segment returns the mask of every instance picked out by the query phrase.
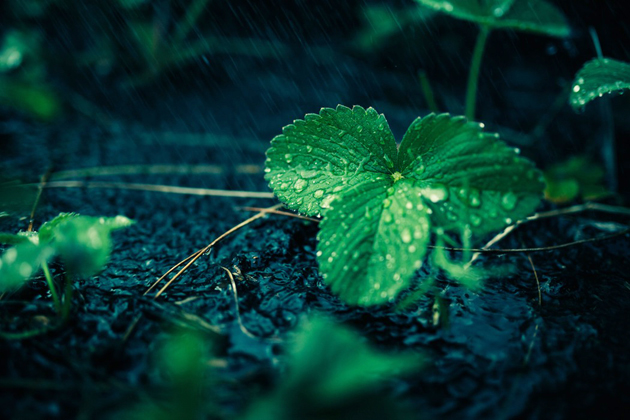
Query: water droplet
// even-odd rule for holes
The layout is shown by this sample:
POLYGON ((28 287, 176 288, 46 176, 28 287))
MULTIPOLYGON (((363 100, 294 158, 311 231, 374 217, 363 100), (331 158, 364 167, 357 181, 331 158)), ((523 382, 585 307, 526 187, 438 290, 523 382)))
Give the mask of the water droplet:
POLYGON ((393 217, 392 217, 391 213, 387 212, 383 215, 383 220, 384 222, 389 224, 390 223, 393 221, 393 217))
POLYGON ((421 191, 421 194, 429 199, 431 202, 436 203, 447 199, 449 194, 447 187, 441 184, 435 184, 430 187, 425 188, 421 191))
POLYGON ((413 204, 411 202, 407 202, 405 206, 407 210, 408 209, 411 210, 413 208, 413 204))
POLYGON ((391 206, 392 202, 390 199, 385 199, 383 202, 383 207, 385 208, 389 208, 391 206))
POLYGON ((286 163, 290 164, 292 162, 293 158, 294 157, 290 154, 288 153, 284 155, 286 163))
POLYGON ((320 207, 324 209, 330 208, 331 203, 336 197, 336 195, 332 194, 330 194, 323 199, 320 204, 320 207))
POLYGON ((386 154, 385 153, 384 158, 386 165, 389 169, 393 169, 394 167, 394 163, 390 157, 388 157, 390 156, 386 154))
POLYGON ((320 174, 316 171, 312 170, 303 170, 301 171, 300 172, 300 176, 305 179, 311 179, 318 176, 320 174))
POLYGON ((294 186, 295 192, 299 192, 298 193, 302 191, 307 187, 308 183, 305 179, 299 178, 294 184, 294 186))
POLYGON ((577 91, 578 93, 581 89, 580 85, 577 84, 573 86, 573 92, 577 93, 577 91))
POLYGON ((401 233, 401 238, 404 244, 405 243, 410 243, 412 239, 411 233, 409 229, 407 228, 405 228, 401 233))
POLYGON ((356 129, 357 131, 357 132, 361 133, 363 131, 363 127, 361 125, 357 125, 356 129))
POLYGON ((306 148, 307 152, 309 153, 313 151, 313 147, 309 145, 307 145, 306 148))
POLYGON ((416 246, 412 245, 411 244, 408 248, 408 252, 411 253, 417 252, 416 251, 416 246))
POLYGON ((470 221, 473 226, 477 227, 481 225, 482 220, 479 216, 475 214, 471 214, 470 217, 470 221))
POLYGON ((316 192, 315 190, 314 196, 315 198, 319 198, 323 197, 324 193, 324 191, 322 190, 317 190, 316 192))
POLYGON ((513 210, 516 206, 518 199, 518 198, 513 192, 509 192, 505 194, 504 194, 501 199, 501 204, 504 209, 508 211, 509 211, 513 210))

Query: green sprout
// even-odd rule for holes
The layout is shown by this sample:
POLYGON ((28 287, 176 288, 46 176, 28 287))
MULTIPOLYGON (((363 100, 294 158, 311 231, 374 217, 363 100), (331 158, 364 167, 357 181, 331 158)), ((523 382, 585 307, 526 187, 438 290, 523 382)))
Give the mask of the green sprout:
POLYGON ((322 108, 319 114, 309 114, 284 128, 282 134, 274 138, 267 153, 265 176, 276 196, 290 208, 306 215, 323 215, 318 236, 317 257, 325 283, 347 303, 365 306, 389 302, 410 285, 414 272, 422 266, 432 232, 441 231, 460 233, 465 227, 476 238, 501 229, 531 214, 540 202, 543 188, 542 175, 529 160, 519 156, 517 151, 499 140, 496 134, 484 133, 480 124, 446 114, 431 114, 412 123, 398 148, 384 116, 372 108, 339 106, 335 109, 322 108))
POLYGON ((421 4, 434 10, 445 13, 455 18, 477 23, 480 29, 473 52, 472 62, 469 73, 465 114, 467 118, 474 119, 475 114, 477 87, 481 63, 488 37, 493 29, 505 29, 529 32, 550 36, 562 38, 570 36, 570 28, 562 12, 551 4, 543 0, 416 0, 421 4))
POLYGON ((63 213, 52 220, 42 225, 39 232, 15 235, 0 232, 0 243, 14 245, 3 253, 0 259, 0 293, 18 288, 35 275, 42 270, 46 279, 56 311, 65 320, 69 317, 73 279, 90 277, 101 271, 111 254, 112 244, 110 235, 112 231, 130 226, 134 222, 122 215, 111 218, 82 216, 70 213, 63 213), (48 267, 48 261, 55 256, 59 257, 64 264, 66 271, 63 302, 59 297, 53 277, 48 267))

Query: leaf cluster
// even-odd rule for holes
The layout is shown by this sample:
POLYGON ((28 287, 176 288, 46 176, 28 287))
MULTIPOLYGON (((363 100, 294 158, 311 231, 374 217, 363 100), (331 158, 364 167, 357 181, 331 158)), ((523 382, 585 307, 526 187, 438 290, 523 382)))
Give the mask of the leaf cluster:
POLYGON ((538 206, 543 186, 540 174, 531 163, 498 139, 498 135, 483 132, 480 124, 445 114, 417 118, 408 129, 398 148, 384 116, 373 109, 356 106, 351 109, 340 105, 336 109, 324 108, 317 114, 309 114, 284 128, 282 134, 274 138, 267 153, 266 178, 277 197, 290 208, 307 215, 324 215, 318 236, 317 257, 324 280, 337 295, 350 304, 371 305, 388 302, 409 286, 415 271, 421 267, 433 230, 459 233, 464 229, 477 238, 506 226, 530 214, 538 206))

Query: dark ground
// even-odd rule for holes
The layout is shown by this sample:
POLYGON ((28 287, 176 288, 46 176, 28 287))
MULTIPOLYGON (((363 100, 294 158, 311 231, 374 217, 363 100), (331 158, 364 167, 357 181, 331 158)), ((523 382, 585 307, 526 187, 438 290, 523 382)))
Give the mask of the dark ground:
MULTIPOLYGON (((332 296, 318 275, 315 252, 317 225, 277 215, 257 221, 223 241, 155 302, 141 296, 149 284, 179 261, 251 215, 238 206, 271 206, 275 201, 188 196, 103 189, 47 189, 36 214, 36 226, 62 212, 109 216, 124 214, 138 223, 114 235, 115 248, 106 270, 93 278, 77 282, 71 322, 57 331, 29 340, 0 342, 0 418, 107 418, 136 398, 138 391, 160 382, 153 372, 151 355, 164 333, 172 330, 183 311, 221 328, 220 398, 226 414, 236 414, 264 388, 276 382, 284 348, 268 337, 286 339, 301 317, 318 311, 351 325, 382 349, 423 351, 430 356, 430 365, 413 377, 391 384, 388 391, 413 407, 419 418, 623 418, 630 407, 630 337, 628 333, 630 256, 627 237, 531 255, 539 276, 543 304, 539 307, 535 276, 525 255, 483 256, 481 264, 512 263, 516 274, 489 282, 479 294, 442 279, 440 283, 450 312, 448 328, 436 328, 431 321, 433 300, 427 297, 401 313, 386 307, 366 309, 348 307, 332 296), (238 327, 232 291, 222 267, 241 269, 238 304, 243 324, 261 340, 249 339, 238 327), (144 314, 128 341, 122 338, 137 314, 144 314)), ((339 5, 317 3, 307 10, 304 2, 265 2, 263 7, 237 0, 229 9, 214 5, 206 27, 215 25, 221 33, 271 37, 290 46, 283 60, 224 55, 209 56, 135 91, 117 87, 124 75, 114 73, 104 77, 68 65, 53 67, 50 74, 58 90, 69 97, 77 91, 100 109, 104 118, 90 118, 68 106, 61 120, 43 125, 8 110, 0 110, 0 146, 3 172, 34 182, 51 166, 54 171, 125 164, 214 164, 223 171, 215 175, 147 175, 96 177, 92 179, 267 192, 261 169, 269 140, 296 117, 338 104, 372 106, 386 115, 398 140, 414 117, 428 113, 414 74, 423 66, 434 84, 440 106, 461 114, 467 67, 475 31, 470 25, 439 18, 430 34, 409 26, 388 41, 387 48, 364 55, 341 47, 358 25, 356 0, 339 5), (251 174, 237 170, 242 164, 258 165, 251 174), (312 52, 326 46, 326 60, 312 52)), ((627 60, 630 31, 624 24, 624 8, 613 2, 562 2, 558 2, 569 16, 576 35, 567 41, 503 32, 492 34, 482 74, 478 117, 491 129, 504 126, 523 133, 534 127, 581 64, 595 55, 586 27, 595 26, 606 56, 627 60)), ((580 115, 565 107, 540 140, 517 146, 543 168, 572 154, 588 153, 597 158, 598 133, 604 132, 596 104, 580 115)), ((591 213, 530 223, 501 242, 501 247, 544 246, 597 236, 627 220, 614 216, 591 213)), ((2 330, 20 329, 21 323, 38 315, 54 318, 42 275, 0 304, 2 330)), ((52 51, 68 58, 90 20, 71 19, 61 10, 42 24, 52 51)), ((628 196, 628 120, 615 118, 621 196, 609 202, 621 205, 628 196)), ((20 231, 29 224, 25 218, 0 217, 0 231, 20 231)), ((628 113, 627 96, 611 100, 616 114, 628 113)), ((52 264, 53 275, 63 268, 52 264)))

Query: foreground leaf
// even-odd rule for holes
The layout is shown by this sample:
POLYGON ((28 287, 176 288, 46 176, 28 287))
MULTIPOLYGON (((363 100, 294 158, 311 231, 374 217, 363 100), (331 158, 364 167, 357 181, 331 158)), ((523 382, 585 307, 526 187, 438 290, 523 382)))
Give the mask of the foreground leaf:
POLYGON ((570 35, 570 28, 564 15, 559 9, 549 2, 541 0, 416 0, 421 4, 438 11, 446 13, 456 18, 474 22, 481 25, 487 26, 492 29, 509 29, 537 33, 562 38, 570 35))
POLYGON ((627 89, 630 89, 630 64, 626 62, 605 58, 588 61, 576 74, 570 99, 571 106, 576 110, 582 108, 591 101, 606 94, 615 92, 620 93, 627 89))
POLYGON ((274 393, 258 401, 248 412, 244 419, 269 420, 363 419, 368 420, 393 419, 398 420, 408 418, 403 410, 392 400, 382 393, 380 388, 383 381, 394 377, 416 372, 423 365, 423 358, 416 354, 390 355, 373 349, 355 332, 324 319, 315 319, 298 333, 290 355, 288 374, 274 393))
POLYGON ((421 265, 425 255, 429 238, 429 217, 426 207, 418 194, 413 192, 413 183, 405 179, 395 183, 389 178, 360 185, 345 192, 333 203, 333 207, 321 223, 317 255, 324 278, 334 293, 350 304, 367 305, 383 303, 392 299, 409 286, 413 274, 421 265))

